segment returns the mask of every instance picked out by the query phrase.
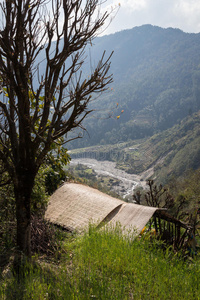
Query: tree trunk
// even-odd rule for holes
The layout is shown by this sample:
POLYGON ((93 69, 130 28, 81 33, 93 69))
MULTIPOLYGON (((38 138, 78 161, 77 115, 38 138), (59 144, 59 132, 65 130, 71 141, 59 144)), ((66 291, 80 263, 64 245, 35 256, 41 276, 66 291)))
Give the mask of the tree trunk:
POLYGON ((16 204, 16 208, 17 230, 17 248, 18 252, 25 256, 30 257, 31 255, 31 197, 32 189, 34 184, 34 180, 35 176, 29 172, 23 172, 21 173, 26 175, 19 176, 17 181, 17 185, 14 186, 16 204))
POLYGON ((16 196, 16 208, 17 228, 17 250, 22 253, 29 257, 31 256, 31 246, 30 248, 31 238, 30 223, 31 219, 30 206, 30 197, 26 197, 26 196, 18 192, 16 196))

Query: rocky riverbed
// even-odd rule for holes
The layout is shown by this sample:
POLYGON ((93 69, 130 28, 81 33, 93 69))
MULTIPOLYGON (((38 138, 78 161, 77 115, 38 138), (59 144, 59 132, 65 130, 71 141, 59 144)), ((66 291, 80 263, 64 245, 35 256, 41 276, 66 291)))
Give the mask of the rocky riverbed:
POLYGON ((72 159, 70 163, 71 166, 75 165, 80 164, 84 165, 92 169, 96 172, 97 176, 108 176, 116 179, 119 180, 119 184, 117 185, 112 186, 112 190, 119 194, 120 195, 124 198, 132 198, 133 192, 136 187, 140 187, 145 188, 146 186, 146 179, 153 174, 153 168, 150 169, 145 172, 144 172, 139 175, 133 174, 129 174, 124 171, 117 168, 116 169, 116 164, 115 162, 107 161, 99 161, 95 159, 84 158, 81 158, 77 159, 72 159))

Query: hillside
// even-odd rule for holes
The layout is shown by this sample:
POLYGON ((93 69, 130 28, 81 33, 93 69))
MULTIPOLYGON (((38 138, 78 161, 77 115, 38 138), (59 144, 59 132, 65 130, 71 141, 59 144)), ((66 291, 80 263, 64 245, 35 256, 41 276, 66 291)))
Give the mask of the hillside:
POLYGON ((112 145, 106 145, 77 149, 70 152, 71 158, 95 158, 98 160, 109 160, 117 162, 117 167, 126 171, 129 173, 139 174, 153 167, 154 169, 154 177, 156 177, 158 182, 166 183, 175 176, 177 177, 182 176, 191 169, 198 169, 200 166, 200 111, 190 116, 184 118, 180 123, 175 125, 171 128, 156 134, 149 138, 124 142, 112 145))
POLYGON ((140 238, 132 241, 132 235, 122 237, 121 228, 111 229, 111 228, 96 230, 91 226, 89 232, 78 236, 75 234, 66 236, 63 242, 59 241, 62 246, 59 252, 54 254, 52 257, 38 256, 34 259, 33 263, 26 264, 26 267, 23 278, 13 276, 11 270, 6 277, 0 268, 0 299, 24 299, 28 300, 49 299, 64 299, 68 300, 75 299, 95 299, 108 300, 125 299, 129 300, 136 299, 169 299, 194 300, 199 299, 200 290, 199 279, 200 272, 199 255, 196 258, 185 261, 177 253, 173 253, 169 248, 165 251, 158 240, 154 242, 148 238, 140 238))
POLYGON ((83 138, 67 146, 71 148, 83 147, 100 144, 114 144, 120 141, 123 142, 130 140, 151 136, 156 133, 167 129, 178 123, 184 118, 200 109, 200 34, 189 34, 173 28, 163 29, 155 26, 146 25, 95 39, 93 45, 87 51, 90 62, 86 61, 86 67, 83 72, 88 75, 89 69, 93 67, 105 49, 108 55, 114 49, 111 71, 114 77, 114 81, 109 91, 96 100, 91 107, 96 110, 84 123, 88 133, 83 138), (117 120, 116 116, 121 116, 117 120))

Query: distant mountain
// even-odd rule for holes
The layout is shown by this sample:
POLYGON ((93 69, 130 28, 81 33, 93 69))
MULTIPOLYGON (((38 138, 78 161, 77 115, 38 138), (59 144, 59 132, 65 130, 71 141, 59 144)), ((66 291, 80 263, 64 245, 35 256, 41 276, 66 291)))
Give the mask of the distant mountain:
POLYGON ((114 50, 111 71, 114 77, 114 81, 109 91, 96 100, 93 106, 96 110, 84 123, 89 135, 85 134, 84 138, 70 145, 71 148, 81 147, 99 144, 111 144, 151 136, 156 133, 167 129, 178 123, 187 116, 192 114, 200 109, 200 34, 193 34, 185 33, 178 29, 163 29, 155 26, 145 25, 110 35, 101 37, 95 39, 92 46, 87 51, 89 59, 84 70, 85 74, 92 68, 101 56, 105 49, 107 54, 114 50))

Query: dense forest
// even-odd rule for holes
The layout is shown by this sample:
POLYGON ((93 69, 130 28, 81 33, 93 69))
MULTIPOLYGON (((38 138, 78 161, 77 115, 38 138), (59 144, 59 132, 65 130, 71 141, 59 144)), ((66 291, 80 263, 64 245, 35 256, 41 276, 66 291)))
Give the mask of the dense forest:
POLYGON ((147 137, 167 129, 178 123, 184 118, 191 115, 200 109, 200 34, 191 34, 185 33, 178 29, 163 29, 155 26, 147 25, 101 37, 95 39, 93 44, 88 50, 88 62, 87 67, 84 72, 89 73, 100 54, 105 48, 107 55, 114 50, 112 61, 111 71, 114 77, 114 81, 107 93, 94 101, 91 108, 95 110, 88 118, 84 124, 87 130, 84 135, 84 138, 77 140, 68 146, 69 149, 100 144, 109 144, 147 137))

